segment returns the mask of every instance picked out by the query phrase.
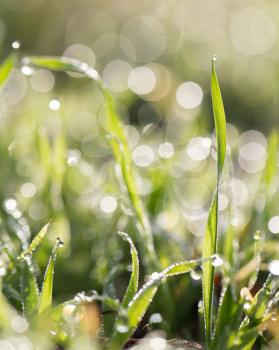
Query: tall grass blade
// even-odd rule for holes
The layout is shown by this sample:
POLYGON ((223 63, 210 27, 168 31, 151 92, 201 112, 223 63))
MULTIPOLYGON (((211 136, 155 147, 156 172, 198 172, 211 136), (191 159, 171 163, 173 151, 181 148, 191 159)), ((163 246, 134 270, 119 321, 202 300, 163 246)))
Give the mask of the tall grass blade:
POLYGON ((37 283, 31 263, 32 262, 28 259, 22 261, 21 272, 21 290, 22 302, 23 312, 25 316, 29 318, 36 314, 38 309, 39 301, 39 293, 37 283))
POLYGON ((27 255, 31 255, 36 248, 40 245, 46 234, 48 230, 49 224, 48 222, 39 232, 34 238, 28 247, 21 253, 20 258, 22 258, 22 259, 27 255))
POLYGON ((118 232, 118 233, 122 238, 123 239, 129 243, 131 252, 132 262, 132 271, 128 287, 127 288, 125 295, 122 302, 122 306, 126 309, 129 303, 137 292, 138 288, 139 270, 139 263, 137 251, 135 247, 133 242, 129 236, 129 235, 123 232, 118 232))
POLYGON ((17 59, 17 55, 15 53, 11 53, 0 66, 0 92, 3 88, 12 70, 16 63, 17 59))
POLYGON ((52 251, 45 274, 44 278, 41 292, 40 296, 38 312, 40 314, 47 310, 51 307, 52 303, 53 280, 54 269, 57 252, 58 247, 62 245, 63 243, 58 237, 57 242, 52 251))
MULTIPOLYGON (((212 102, 216 134, 217 148, 217 179, 216 190, 209 212, 207 225, 203 245, 203 258, 206 258, 216 253, 217 237, 218 211, 218 199, 219 185, 226 154, 226 121, 222 98, 220 89, 215 69, 214 59, 212 65, 211 86, 212 102)), ((202 281, 203 287, 203 296, 205 319, 205 330, 207 343, 209 344, 211 339, 212 325, 212 311, 213 289, 213 284, 214 268, 210 262, 206 262, 203 267, 203 277, 202 281)))

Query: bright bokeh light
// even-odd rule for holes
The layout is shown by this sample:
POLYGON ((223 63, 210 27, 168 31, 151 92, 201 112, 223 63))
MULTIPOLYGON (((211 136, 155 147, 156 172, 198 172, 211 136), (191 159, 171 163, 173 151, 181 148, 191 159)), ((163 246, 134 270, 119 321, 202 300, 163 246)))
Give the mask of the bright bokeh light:
POLYGON ((46 93, 51 91, 54 86, 55 82, 55 79, 53 73, 47 70, 43 69, 40 69, 35 71, 30 79, 32 88, 37 92, 42 93, 46 93))
POLYGON ((107 64, 103 72, 103 78, 106 83, 110 89, 116 92, 120 92, 125 90, 129 87, 127 83, 129 74, 132 69, 131 65, 127 62, 122 60, 116 60, 107 64))
POLYGON ((155 88, 156 82, 156 77, 154 72, 149 68, 144 66, 141 66, 134 69, 129 73, 128 80, 128 85, 131 90, 135 93, 140 95, 144 95, 149 93, 155 88))
POLYGON ((174 154, 174 147, 171 143, 167 142, 163 143, 159 146, 159 154, 161 158, 167 159, 171 158, 174 154))
POLYGON ((106 213, 112 213, 116 210, 117 206, 117 201, 115 197, 111 196, 107 196, 103 197, 100 203, 100 207, 103 212, 106 213))
POLYGON ((148 167, 154 160, 154 153, 151 147, 150 147, 146 145, 140 145, 134 149, 132 156, 134 163, 139 167, 148 167))
POLYGON ((186 109, 191 109, 196 108, 201 104, 203 97, 203 92, 200 86, 197 84, 193 82, 186 82, 181 84, 178 88, 176 92, 176 97, 178 104, 182 107, 186 109))
POLYGON ((209 156, 210 152, 211 144, 211 140, 208 138, 200 137, 196 137, 192 139, 191 139, 187 146, 187 153, 190 158, 196 161, 200 161, 204 160, 209 156))
POLYGON ((274 234, 278 234, 279 232, 279 216, 273 216, 268 222, 268 228, 270 232, 274 234))
POLYGON ((49 104, 49 108, 54 111, 56 111, 60 109, 60 104, 59 100, 55 99, 54 99, 50 101, 49 104))
POLYGON ((241 52, 248 55, 253 55, 262 54, 268 51, 272 47, 275 42, 277 34, 276 33, 276 28, 272 20, 267 13, 259 8, 255 7, 247 7, 237 12, 232 19, 230 25, 230 35, 233 45, 241 52))
POLYGON ((269 266, 269 270, 273 275, 278 276, 279 276, 279 260, 274 260, 270 262, 269 266))

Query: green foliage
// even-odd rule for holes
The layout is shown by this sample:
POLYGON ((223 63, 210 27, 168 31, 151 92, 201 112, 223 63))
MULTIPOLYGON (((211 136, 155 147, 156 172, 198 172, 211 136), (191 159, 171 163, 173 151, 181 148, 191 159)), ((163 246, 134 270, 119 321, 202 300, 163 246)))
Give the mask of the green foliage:
POLYGON ((0 66, 0 89, 2 90, 12 71, 12 70, 16 63, 17 59, 17 55, 13 53, 12 52, 0 66))
MULTIPOLYGON (((217 245, 218 206, 218 201, 220 177, 221 177, 226 155, 226 121, 222 98, 220 89, 215 69, 215 64, 213 59, 212 64, 211 89, 214 118, 216 134, 217 152, 217 180, 216 189, 209 212, 207 225, 203 245, 203 257, 206 258, 216 253, 217 245)), ((212 316, 213 283, 214 268, 208 261, 203 268, 203 298, 205 314, 205 326, 207 343, 209 344, 211 340, 212 316)), ((232 253, 228 253, 229 256, 232 253)))
MULTIPOLYGON (((207 350, 252 350, 256 343, 261 347, 267 327, 269 338, 276 337, 268 323, 278 310, 278 277, 270 275, 266 278, 269 262, 277 257, 277 241, 266 232, 269 218, 274 215, 278 196, 276 192, 277 176, 278 133, 274 130, 269 138, 265 167, 261 173, 260 192, 250 199, 249 209, 244 209, 245 223, 241 228, 234 224, 233 195, 229 195, 228 212, 219 212, 218 197, 226 192, 221 181, 226 155, 226 119, 214 59, 212 63, 211 90, 216 139, 217 167, 217 181, 208 217, 202 248, 199 247, 199 233, 189 225, 191 194, 196 201, 202 190, 198 186, 191 188, 181 171, 188 160, 182 155, 182 167, 177 154, 170 159, 161 154, 152 169, 135 169, 133 158, 133 150, 122 119, 119 115, 114 97, 96 70, 84 63, 74 59, 49 56, 32 56, 23 58, 22 65, 60 72, 79 73, 96 83, 89 88, 90 103, 84 108, 90 110, 90 125, 77 118, 82 130, 80 138, 68 136, 77 131, 72 116, 78 113, 84 101, 70 95, 69 110, 53 111, 44 116, 40 108, 38 113, 23 115, 30 124, 18 127, 14 136, 16 141, 7 140, 2 152, 3 164, 8 164, 8 174, 24 173, 15 176, 3 191, 1 214, 0 261, 1 305, 0 326, 1 336, 12 337, 16 331, 14 317, 21 315, 23 322, 28 320, 29 330, 25 334, 34 346, 44 350, 85 348, 121 350, 130 342, 134 332, 138 330, 140 335, 149 330, 164 329, 167 338, 195 338, 200 344, 183 343, 181 347, 202 348, 204 337, 190 330, 199 328, 193 311, 199 303, 199 314, 203 313, 207 350), (118 230, 121 238, 130 245, 131 273, 128 284, 126 278, 126 246, 121 247, 114 234, 118 230), (99 199, 107 198, 107 193, 112 193, 117 204, 112 214, 110 206, 103 211, 99 199), (57 249, 64 244, 59 238, 54 247, 52 241, 58 235, 68 240, 56 265, 57 249), (53 222, 44 226, 30 243, 30 231, 35 232, 42 220, 53 222), (97 115, 101 104, 105 111, 98 126, 92 114, 97 115), (223 245, 222 256, 216 255, 218 236, 223 245), (120 175, 121 185, 115 183, 114 170, 120 175), (185 186, 175 194, 176 182, 185 186), (105 133, 110 150, 100 137, 105 133), (54 284, 54 270, 61 283, 54 284), (53 288, 58 290, 57 297, 53 297, 53 288), (186 206, 181 198, 188 195, 186 206), (203 295, 203 303, 199 302, 201 291, 203 295), (181 278, 169 279, 180 275, 186 275, 181 278), (139 185, 141 176, 144 186, 139 185), (41 273, 45 268, 43 282, 41 273)), ((0 67, 0 84, 2 88, 16 62, 16 55, 12 54, 0 67)), ((209 184, 213 182, 212 161, 207 161, 206 167, 193 171, 204 173, 202 179, 209 184)), ((189 132, 186 124, 186 131, 182 129, 182 143, 189 141, 196 131, 189 132)), ((153 125, 147 124, 141 131, 142 140, 148 139, 153 125)), ((179 342, 169 341, 168 349, 181 349, 179 342)), ((124 100, 132 110, 133 97, 125 96, 124 100)), ((203 119, 198 132, 204 132, 206 123, 203 119)), ((232 163, 237 149, 232 149, 230 154, 232 163)), ((204 208, 208 196, 202 192, 204 208)), ((228 183, 233 175, 225 173, 228 183)), ((157 131, 162 147, 161 130, 157 131)), ((4 180, 0 177, 1 184, 6 184, 8 177, 4 180)), ((42 100, 43 107, 49 101, 42 100)), ((244 181, 250 182, 250 174, 244 181)))

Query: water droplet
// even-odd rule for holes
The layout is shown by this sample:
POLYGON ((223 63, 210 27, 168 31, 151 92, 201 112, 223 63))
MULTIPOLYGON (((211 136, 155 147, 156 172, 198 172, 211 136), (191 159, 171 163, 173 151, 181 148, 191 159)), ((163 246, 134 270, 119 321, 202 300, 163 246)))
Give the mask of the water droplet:
POLYGON ((3 266, 1 266, 0 269, 0 277, 2 277, 6 275, 6 268, 3 266))
POLYGON ((68 322, 72 320, 73 318, 74 312, 76 309, 76 305, 74 304, 68 304, 64 306, 63 311, 63 318, 68 322))
POLYGON ((64 242, 61 238, 57 237, 56 239, 57 243, 56 242, 57 246, 58 247, 63 247, 64 246, 64 242))
POLYGON ((24 255, 24 260, 28 263, 26 264, 31 264, 31 260, 32 256, 31 253, 27 253, 25 254, 24 255))
POLYGON ((223 260, 220 256, 216 254, 214 257, 213 262, 212 260, 212 265, 215 267, 219 267, 223 265, 223 260))
POLYGON ((127 328, 129 327, 123 324, 118 324, 116 327, 116 328, 119 333, 127 333, 129 329, 127 328))
POLYGON ((151 280, 155 280, 159 278, 160 274, 157 272, 153 272, 150 277, 151 280))
POLYGON ((20 49, 21 45, 20 41, 16 40, 17 41, 12 42, 11 47, 12 45, 12 48, 16 50, 20 49))
POLYGON ((160 313, 155 313, 151 315, 149 319, 149 322, 152 323, 160 323, 164 320, 163 319, 160 313))
POLYGON ((261 231, 257 230, 254 234, 253 238, 254 238, 255 241, 258 241, 263 239, 263 233, 262 235, 261 231))
POLYGON ((252 301, 253 299, 252 295, 251 295, 250 291, 247 287, 243 287, 240 291, 240 294, 241 298, 242 298, 248 301, 252 301))
POLYGON ((4 206, 7 212, 11 213, 12 212, 17 209, 17 204, 16 200, 12 198, 9 198, 4 201, 4 206))
POLYGON ((60 109, 60 102, 56 99, 52 99, 49 103, 49 107, 51 110, 56 111, 60 109))
POLYGON ((21 67, 21 71, 24 75, 29 76, 30 76, 34 73, 34 69, 32 67, 25 65, 21 67))
POLYGON ((200 300, 198 304, 198 311, 199 313, 203 313, 204 311, 204 307, 203 300, 200 300))
POLYGON ((252 303, 248 301, 246 302, 245 302, 243 307, 245 311, 246 310, 247 311, 251 308, 252 304, 252 303))
POLYGON ((213 61, 217 61, 219 58, 217 54, 214 54, 212 58, 213 61))
POLYGON ((202 269, 199 267, 195 268, 197 269, 191 270, 190 275, 190 276, 193 280, 197 280, 196 281, 201 279, 202 275, 202 269))

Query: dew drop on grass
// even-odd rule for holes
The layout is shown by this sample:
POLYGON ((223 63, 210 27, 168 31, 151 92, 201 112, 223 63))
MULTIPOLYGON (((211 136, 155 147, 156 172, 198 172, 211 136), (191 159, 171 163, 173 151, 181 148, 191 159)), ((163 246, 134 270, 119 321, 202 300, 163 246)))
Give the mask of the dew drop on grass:
POLYGON ((253 299, 251 294, 248 288, 247 287, 243 287, 240 291, 240 294, 241 298, 246 299, 244 300, 251 301, 253 299))
POLYGON ((12 45, 12 48, 16 50, 20 49, 21 45, 20 41, 16 40, 17 41, 12 42, 11 47, 12 45))
POLYGON ((24 75, 29 76, 30 76, 34 73, 34 69, 31 67, 27 65, 25 65, 21 67, 21 71, 24 75))
POLYGON ((123 324, 118 324, 116 327, 116 328, 119 333, 127 333, 129 329, 127 328, 129 327, 123 324))
POLYGON ((201 279, 202 275, 202 269, 199 267, 197 267, 197 268, 190 271, 190 277, 194 280, 196 281, 201 279))
POLYGON ((251 307, 252 305, 252 303, 248 301, 246 302, 245 302, 243 306, 244 310, 248 311, 251 307))
POLYGON ((63 247, 64 246, 64 242, 61 238, 57 237, 56 239, 57 243, 57 247, 63 247))
POLYGON ((60 102, 56 99, 52 99, 49 103, 49 109, 54 110, 52 111, 56 111, 60 109, 60 102))
POLYGON ((216 254, 214 257, 214 259, 212 261, 212 265, 215 267, 219 267, 223 265, 223 260, 220 256, 216 254))
POLYGON ((212 58, 213 61, 217 61, 219 58, 217 54, 214 54, 212 58))
POLYGON ((26 253, 24 256, 24 260, 25 260, 27 264, 31 264, 31 256, 32 258, 31 253, 26 253))
POLYGON ((2 277, 6 275, 6 268, 3 266, 1 266, 0 269, 0 277, 2 277))
POLYGON ((155 313, 151 315, 149 319, 149 323, 160 323, 164 320, 163 319, 160 313, 155 313))
POLYGON ((262 235, 261 231, 257 230, 254 234, 253 238, 254 238, 255 241, 258 241, 263 239, 263 233, 262 235))

